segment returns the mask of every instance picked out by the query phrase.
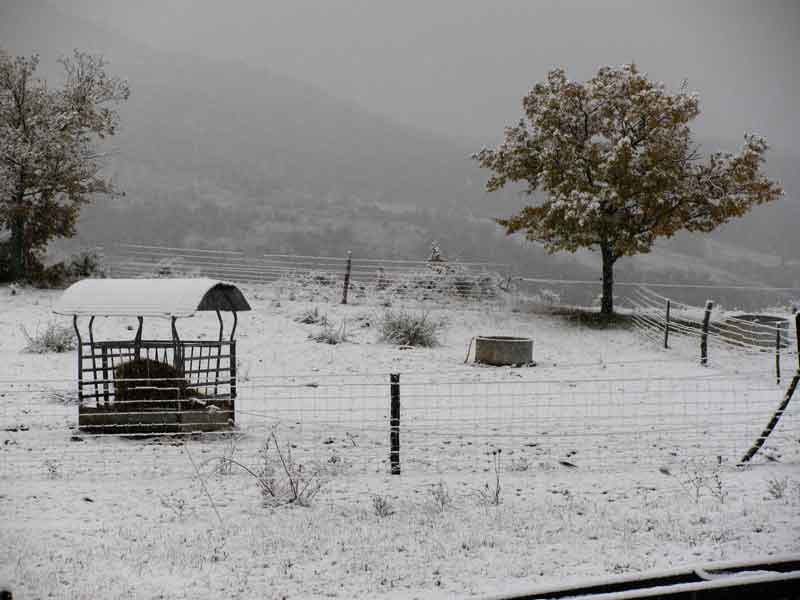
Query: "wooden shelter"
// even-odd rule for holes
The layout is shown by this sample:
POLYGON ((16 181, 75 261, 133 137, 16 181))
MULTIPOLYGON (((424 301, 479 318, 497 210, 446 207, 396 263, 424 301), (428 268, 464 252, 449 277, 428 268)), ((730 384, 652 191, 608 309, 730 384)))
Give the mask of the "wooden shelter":
POLYGON ((89 279, 78 282, 67 289, 54 310, 55 314, 72 316, 77 339, 77 368, 80 429, 93 433, 138 434, 207 431, 230 428, 235 424, 236 372, 236 342, 237 312, 251 310, 241 291, 234 285, 210 279, 191 279, 89 279), (177 319, 189 317, 200 311, 215 311, 219 325, 217 340, 182 339, 177 328, 177 319), (135 317, 139 323, 133 339, 95 340, 93 328, 96 317, 135 317), (143 337, 144 317, 170 319, 172 336, 168 339, 147 339, 143 337), (225 338, 223 312, 230 312, 233 317, 229 335, 225 338), (82 318, 88 318, 88 326, 83 336, 78 322, 82 318))

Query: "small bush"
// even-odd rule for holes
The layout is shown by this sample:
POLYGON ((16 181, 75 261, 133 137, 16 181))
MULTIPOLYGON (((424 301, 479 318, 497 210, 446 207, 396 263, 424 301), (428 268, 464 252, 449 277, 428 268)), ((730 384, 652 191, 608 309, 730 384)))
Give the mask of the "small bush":
POLYGON ((716 462, 706 461, 701 459, 687 460, 680 465, 678 474, 673 473, 667 466, 659 467, 659 472, 670 477, 674 478, 688 496, 693 498, 696 503, 700 503, 704 493, 707 493, 721 504, 725 503, 728 493, 722 478, 722 459, 718 456, 716 462))
POLYGON ((453 503, 448 488, 444 482, 440 481, 429 489, 431 504, 437 512, 443 512, 453 503))
POLYGON ((547 288, 542 288, 534 297, 535 300, 545 305, 552 306, 558 306, 561 302, 561 295, 557 292, 551 289, 547 288))
POLYGON ((780 479, 777 478, 771 479, 767 482, 767 490, 772 498, 777 500, 783 498, 788 487, 789 481, 787 477, 780 479))
POLYGON ((529 470, 530 466, 528 459, 524 456, 519 456, 519 457, 511 459, 509 467, 509 470, 513 472, 524 472, 529 470))
POLYGON ((243 434, 235 433, 228 438, 225 444, 222 457, 218 461, 215 471, 218 475, 229 475, 232 473, 232 469, 237 451, 238 451, 238 443, 243 438, 243 434))
POLYGON ((476 491, 479 502, 484 505, 499 506, 502 501, 502 494, 501 479, 500 475, 501 471, 501 458, 502 449, 496 449, 491 452, 493 469, 495 476, 495 480, 493 486, 487 482, 484 487, 476 491))
POLYGON ((65 288, 75 282, 85 278, 105 276, 99 257, 95 252, 87 251, 73 256, 68 260, 56 263, 46 267, 39 265, 33 271, 30 278, 32 284, 37 288, 50 289, 60 289, 65 288))
POLYGON ((19 326, 26 340, 25 352, 40 354, 55 352, 56 353, 61 353, 73 350, 76 346, 75 338, 73 329, 67 326, 61 325, 55 322, 50 322, 41 332, 38 327, 36 331, 33 335, 29 334, 24 326, 19 326))
POLYGON ((261 451, 262 465, 257 474, 257 479, 265 506, 296 505, 306 507, 310 506, 323 485, 322 477, 324 471, 320 468, 310 468, 295 461, 291 451, 291 445, 287 444, 285 454, 281 449, 276 435, 274 431, 266 441, 261 451), (270 448, 274 448, 276 457, 271 452, 270 448))
POLYGON ((304 465, 295 461, 291 453, 292 445, 287 443, 285 453, 281 450, 279 441, 274 431, 266 439, 260 451, 261 465, 254 469, 228 456, 219 456, 214 459, 221 463, 238 467, 254 478, 260 491, 264 506, 268 507, 289 506, 287 505, 309 507, 324 484, 325 469, 316 465, 304 465))
POLYGON ((443 322, 432 320, 426 312, 417 315, 404 311, 385 311, 379 327, 381 340, 398 345, 432 347, 439 344, 438 333, 443 326, 443 322))
POLYGON ((326 321, 325 325, 318 331, 309 335, 309 338, 317 342, 326 344, 335 345, 348 341, 346 330, 345 322, 343 321, 338 329, 326 321))
POLYGON ((372 496, 373 509, 376 515, 381 518, 387 517, 391 515, 395 512, 388 497, 378 495, 372 496))
POLYGON ((317 324, 323 326, 329 325, 327 315, 321 315, 318 308, 314 307, 313 309, 309 309, 303 312, 294 319, 297 322, 303 324, 317 324))
POLYGON ((630 316, 618 313, 609 315, 605 315, 599 312, 577 308, 560 308, 556 307, 550 314, 560 317, 568 323, 572 325, 594 329, 628 329, 632 327, 632 320, 630 316))
POLYGON ((46 267, 42 266, 34 271, 30 277, 30 283, 35 287, 41 289, 62 289, 68 287, 72 281, 67 267, 63 261, 46 267))

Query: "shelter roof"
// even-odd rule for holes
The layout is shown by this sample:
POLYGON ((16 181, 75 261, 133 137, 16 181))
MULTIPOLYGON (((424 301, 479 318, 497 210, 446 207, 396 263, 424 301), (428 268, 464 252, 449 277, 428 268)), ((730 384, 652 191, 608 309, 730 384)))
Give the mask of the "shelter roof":
POLYGON ((162 278, 158 279, 84 279, 67 288, 54 309, 55 314, 74 316, 139 316, 162 317, 188 317, 199 311, 246 311, 252 309, 243 294, 235 285, 207 278, 188 278, 184 279, 162 278))

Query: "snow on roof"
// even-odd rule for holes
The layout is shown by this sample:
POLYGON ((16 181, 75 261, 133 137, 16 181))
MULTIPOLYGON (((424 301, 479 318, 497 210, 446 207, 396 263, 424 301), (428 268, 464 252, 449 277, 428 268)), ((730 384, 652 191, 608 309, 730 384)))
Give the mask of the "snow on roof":
POLYGON ((207 278, 176 279, 164 278, 160 279, 85 279, 74 284, 65 290, 53 312, 60 315, 79 316, 139 316, 162 317, 188 317, 199 311, 217 310, 224 311, 250 311, 250 306, 239 289, 234 285, 207 278))

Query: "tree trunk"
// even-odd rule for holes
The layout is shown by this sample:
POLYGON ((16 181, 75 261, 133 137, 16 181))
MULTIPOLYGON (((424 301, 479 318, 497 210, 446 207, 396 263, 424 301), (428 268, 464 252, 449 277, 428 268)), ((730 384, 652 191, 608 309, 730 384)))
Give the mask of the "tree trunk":
POLYGON ((17 186, 15 192, 15 201, 12 209, 14 212, 11 220, 10 253, 10 263, 11 277, 12 281, 21 281, 26 275, 25 221, 24 212, 24 171, 20 170, 17 186))
POLYGON ((614 311, 613 304, 613 269, 616 258, 613 253, 612 244, 605 243, 601 244, 602 264, 602 287, 601 314, 606 315, 612 315, 614 311))

